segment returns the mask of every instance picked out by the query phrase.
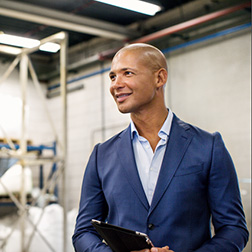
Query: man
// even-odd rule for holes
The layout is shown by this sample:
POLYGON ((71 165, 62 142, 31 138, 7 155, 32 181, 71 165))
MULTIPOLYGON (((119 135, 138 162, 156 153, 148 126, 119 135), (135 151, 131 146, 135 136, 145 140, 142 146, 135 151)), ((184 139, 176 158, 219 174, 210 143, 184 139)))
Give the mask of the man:
POLYGON ((178 119, 174 113, 166 108, 164 98, 164 89, 167 79, 167 66, 165 56, 156 48, 146 44, 132 44, 121 49, 113 58, 110 75, 111 83, 110 91, 120 112, 131 114, 131 124, 127 129, 116 135, 104 143, 96 145, 90 157, 84 176, 79 212, 73 237, 73 244, 77 252, 92 251, 112 251, 109 247, 105 245, 90 223, 91 219, 106 220, 112 224, 146 233, 150 237, 155 247, 150 251, 169 252, 187 252, 191 251, 200 252, 234 252, 242 251, 248 241, 248 234, 240 196, 236 173, 231 159, 226 149, 219 133, 210 134, 178 119), (210 225, 211 219, 214 227, 215 234, 211 236, 210 225))

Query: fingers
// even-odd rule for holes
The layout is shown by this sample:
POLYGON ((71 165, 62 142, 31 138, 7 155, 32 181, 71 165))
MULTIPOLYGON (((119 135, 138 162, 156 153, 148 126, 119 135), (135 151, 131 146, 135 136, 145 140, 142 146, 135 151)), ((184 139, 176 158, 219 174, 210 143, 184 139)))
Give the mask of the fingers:
POLYGON ((154 248, 156 247, 151 248, 151 252, 175 252, 171 250, 170 251, 168 246, 167 246, 160 248, 154 248))
POLYGON ((139 251, 130 251, 133 252, 175 252, 173 250, 169 250, 169 247, 168 246, 164 246, 166 247, 158 248, 154 247, 149 250, 150 249, 146 249, 139 251))

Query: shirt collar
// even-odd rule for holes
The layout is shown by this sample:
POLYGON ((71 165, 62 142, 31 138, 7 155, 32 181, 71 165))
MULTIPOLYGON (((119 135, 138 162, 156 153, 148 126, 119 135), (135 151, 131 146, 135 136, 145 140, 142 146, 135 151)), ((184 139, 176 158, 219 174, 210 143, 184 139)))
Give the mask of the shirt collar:
MULTIPOLYGON (((171 128, 171 126, 173 118, 173 114, 170 108, 168 114, 168 115, 165 121, 158 134, 160 138, 163 138, 169 136, 171 128)), ((135 126, 134 122, 130 119, 132 121, 130 122, 131 128, 131 139, 135 138, 134 137, 134 135, 138 135, 136 136, 139 137, 139 134, 135 126)))

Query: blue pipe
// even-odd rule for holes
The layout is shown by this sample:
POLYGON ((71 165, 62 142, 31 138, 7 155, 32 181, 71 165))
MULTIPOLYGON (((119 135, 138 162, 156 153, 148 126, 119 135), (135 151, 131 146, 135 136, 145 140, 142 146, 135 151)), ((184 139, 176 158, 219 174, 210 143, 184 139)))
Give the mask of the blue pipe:
MULTIPOLYGON (((248 24, 244 24, 221 31, 214 34, 208 35, 204 37, 197 39, 178 45, 165 49, 161 50, 164 54, 169 53, 176 50, 180 49, 196 44, 209 40, 223 36, 236 32, 246 29, 250 27, 251 27, 251 23, 246 23, 248 24)), ((67 84, 70 84, 74 82, 88 78, 96 75, 101 74, 105 72, 110 71, 110 68, 111 67, 96 71, 92 73, 78 77, 68 81, 67 84)), ((48 87, 48 91, 56 88, 60 87, 60 83, 59 83, 52 86, 48 87)))
MULTIPOLYGON (((96 75, 101 74, 110 70, 110 68, 104 68, 106 69, 99 70, 89 74, 78 77, 68 81, 67 84, 70 84, 77 81, 84 79, 89 78, 96 75)), ((60 83, 59 83, 57 84, 56 84, 52 86, 48 87, 48 91, 54 89, 58 87, 60 87, 60 83)))
POLYGON ((250 27, 251 25, 251 23, 246 23, 248 24, 245 24, 235 27, 222 31, 218 32, 214 34, 208 35, 204 37, 187 42, 182 44, 178 45, 162 50, 162 51, 164 54, 169 53, 176 50, 180 49, 196 44, 209 40, 213 39, 230 34, 250 27))
MULTIPOLYGON (((54 146, 49 146, 43 145, 35 146, 27 145, 27 151, 36 151, 47 150, 51 150, 55 151, 55 146, 53 145, 54 146)), ((10 149, 12 148, 8 145, 10 144, 0 144, 0 148, 4 147, 5 148, 10 149)), ((16 144, 15 145, 14 143, 15 149, 19 149, 20 147, 20 145, 16 144)))

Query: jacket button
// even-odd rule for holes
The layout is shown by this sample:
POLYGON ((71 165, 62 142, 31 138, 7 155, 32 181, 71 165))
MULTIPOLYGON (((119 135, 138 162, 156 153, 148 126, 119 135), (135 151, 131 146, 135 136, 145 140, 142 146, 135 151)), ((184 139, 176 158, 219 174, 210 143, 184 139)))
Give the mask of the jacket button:
POLYGON ((149 230, 153 230, 155 227, 155 225, 151 223, 149 224, 148 225, 149 230))

